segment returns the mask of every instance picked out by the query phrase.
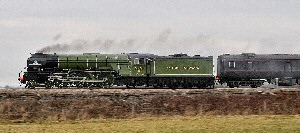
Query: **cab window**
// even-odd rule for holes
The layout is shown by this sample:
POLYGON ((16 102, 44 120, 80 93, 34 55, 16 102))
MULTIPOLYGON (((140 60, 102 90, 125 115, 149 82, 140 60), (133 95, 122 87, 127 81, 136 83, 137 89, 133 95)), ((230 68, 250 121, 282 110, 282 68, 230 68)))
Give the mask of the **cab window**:
POLYGON ((144 58, 140 58, 139 60, 139 64, 145 64, 145 59, 144 58))
POLYGON ((141 64, 139 62, 139 58, 135 58, 134 60, 134 64, 141 64))

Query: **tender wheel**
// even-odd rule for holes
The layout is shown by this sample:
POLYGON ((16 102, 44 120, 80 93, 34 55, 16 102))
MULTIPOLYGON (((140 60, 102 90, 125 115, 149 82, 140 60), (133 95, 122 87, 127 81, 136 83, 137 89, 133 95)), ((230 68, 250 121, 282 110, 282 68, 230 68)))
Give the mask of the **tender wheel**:
POLYGON ((262 86, 262 83, 261 82, 257 82, 256 85, 258 87, 262 86))
POLYGON ((179 87, 178 85, 173 83, 174 84, 170 84, 167 86, 171 89, 175 89, 174 90, 179 87))
POLYGON ((154 84, 153 87, 154 88, 156 89, 160 87, 156 84, 154 84))
POLYGON ((130 85, 126 85, 126 86, 128 89, 132 88, 136 88, 136 86, 135 85, 131 86, 130 85))
POLYGON ((205 87, 205 85, 203 83, 199 83, 196 85, 198 89, 206 88, 205 87))
POLYGON ((234 87, 239 87, 239 82, 234 82, 233 85, 234 83, 234 87))
POLYGON ((83 83, 78 83, 76 84, 77 88, 83 88, 84 87, 83 83))

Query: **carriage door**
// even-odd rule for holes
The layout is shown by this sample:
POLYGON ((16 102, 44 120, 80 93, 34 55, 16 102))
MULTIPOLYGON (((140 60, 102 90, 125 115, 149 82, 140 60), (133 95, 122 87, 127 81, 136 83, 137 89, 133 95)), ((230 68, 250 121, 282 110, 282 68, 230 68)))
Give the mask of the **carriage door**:
POLYGON ((253 71, 254 70, 253 67, 253 62, 252 61, 248 61, 247 63, 247 67, 246 71, 248 68, 249 71, 253 71))
POLYGON ((292 71, 291 62, 285 62, 284 69, 285 72, 291 72, 292 71))

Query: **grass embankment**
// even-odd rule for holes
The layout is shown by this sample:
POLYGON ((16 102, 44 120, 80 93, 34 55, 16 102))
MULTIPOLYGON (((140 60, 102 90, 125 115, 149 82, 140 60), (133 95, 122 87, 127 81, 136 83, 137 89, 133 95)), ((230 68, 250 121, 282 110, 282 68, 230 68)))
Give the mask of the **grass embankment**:
POLYGON ((285 132, 300 132, 300 115, 279 116, 281 115, 267 115, 263 116, 251 115, 246 116, 179 116, 153 117, 149 117, 129 119, 111 119, 99 120, 77 121, 63 121, 59 122, 51 121, 27 122, 13 121, 3 122, 5 121, 0 122, 0 132, 20 132, 24 133, 28 132, 32 133, 51 132, 79 132, 77 133, 86 132, 113 132, 132 133, 136 132, 140 133, 147 132, 151 133, 155 132, 168 133, 185 132, 189 133, 210 132, 272 132, 276 132, 280 133, 285 132))

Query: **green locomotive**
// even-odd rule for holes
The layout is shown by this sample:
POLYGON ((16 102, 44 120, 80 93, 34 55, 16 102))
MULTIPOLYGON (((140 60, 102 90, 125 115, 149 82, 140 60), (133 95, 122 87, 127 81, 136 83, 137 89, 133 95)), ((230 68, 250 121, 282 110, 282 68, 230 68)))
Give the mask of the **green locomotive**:
POLYGON ((113 86, 125 86, 128 88, 134 88, 138 86, 160 88, 166 87, 171 88, 180 88, 178 87, 189 88, 195 87, 202 88, 206 88, 208 87, 213 88, 214 83, 213 68, 213 56, 203 57, 196 55, 191 57, 185 54, 177 54, 166 56, 160 56, 152 54, 140 54, 136 53, 122 54, 108 54, 88 53, 80 55, 66 55, 35 53, 27 61, 27 71, 19 79, 22 84, 26 84, 27 88, 43 87, 48 88, 94 88, 109 88, 113 86))

